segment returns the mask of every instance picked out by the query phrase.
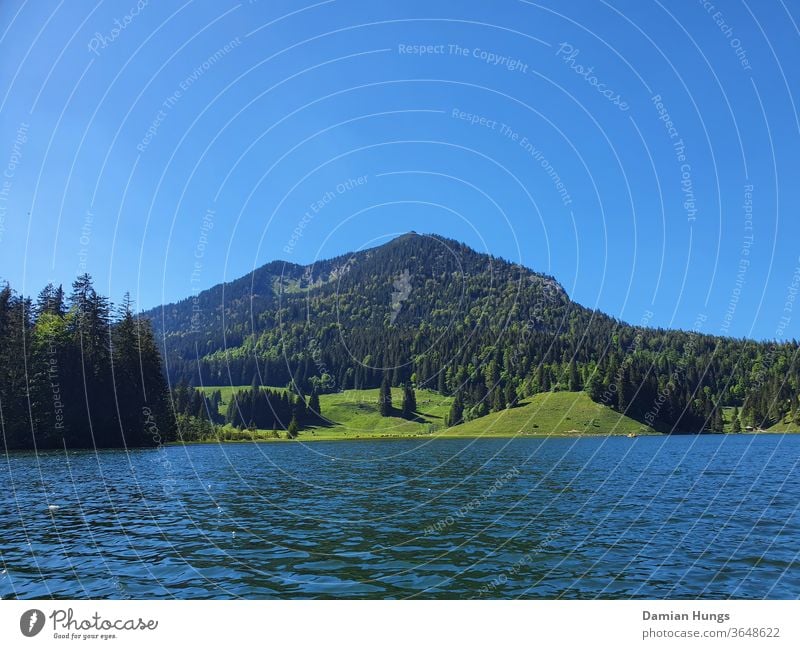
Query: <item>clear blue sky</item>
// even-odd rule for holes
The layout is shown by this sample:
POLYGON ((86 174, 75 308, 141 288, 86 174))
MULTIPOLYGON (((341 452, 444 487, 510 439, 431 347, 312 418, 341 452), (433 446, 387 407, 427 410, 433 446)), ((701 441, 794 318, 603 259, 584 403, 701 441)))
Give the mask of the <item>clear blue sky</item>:
POLYGON ((0 7, 0 276, 22 292, 35 294, 48 281, 68 283, 85 269, 115 301, 128 289, 142 308, 176 300, 277 258, 306 263, 381 242, 407 230, 438 233, 556 276, 576 301, 630 321, 742 336, 799 338, 800 310, 786 307, 800 264, 800 127, 796 108, 800 103, 800 3, 793 1, 522 1, 302 2, 73 2, 5 0, 0 7))

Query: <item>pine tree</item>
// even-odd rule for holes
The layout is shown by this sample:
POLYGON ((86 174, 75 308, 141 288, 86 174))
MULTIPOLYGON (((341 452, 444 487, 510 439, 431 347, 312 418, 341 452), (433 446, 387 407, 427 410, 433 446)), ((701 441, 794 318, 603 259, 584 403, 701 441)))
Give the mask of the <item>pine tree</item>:
POLYGON ((287 431, 287 435, 289 439, 294 439, 298 437, 299 433, 299 425, 296 417, 292 417, 289 425, 287 431))
POLYGON ((311 417, 317 417, 317 418, 321 416, 321 409, 319 396, 316 388, 312 393, 310 397, 308 407, 309 413, 311 417))
POLYGON ((625 413, 630 405, 630 401, 633 391, 630 381, 630 366, 626 363, 622 367, 619 373, 619 382, 617 388, 617 410, 621 413, 625 413))
POLYGON ((586 387, 586 391, 591 399, 596 402, 601 402, 605 388, 598 368, 591 376, 586 387))
POLYGON ((492 400, 492 411, 497 412, 506 408, 505 396, 503 391, 500 385, 496 385, 493 391, 492 400))
POLYGON ((570 362, 569 367, 569 374, 568 387, 569 391, 574 392, 580 391, 582 388, 582 384, 574 357, 570 362))
POLYGON ((94 290, 90 276, 83 275, 75 281, 67 309, 62 288, 49 285, 40 292, 34 310, 29 299, 16 297, 8 287, 0 288, 0 407, 6 445, 10 448, 96 448, 128 446, 151 446, 174 439, 175 419, 167 401, 168 396, 160 356, 147 321, 140 323, 134 319, 130 297, 126 295, 120 309, 115 311, 108 300, 94 290))
POLYGON ((513 381, 509 379, 506 384, 505 393, 506 408, 511 408, 516 405, 517 397, 517 392, 513 381))
POLYGON ((237 394, 233 394, 229 400, 226 411, 225 422, 237 428, 241 428, 242 424, 238 404, 237 394))
POLYGON ((403 390, 402 413, 403 418, 411 418, 414 414, 417 408, 415 391, 411 385, 407 383, 404 386, 403 390))
POLYGON ((111 340, 115 391, 115 397, 125 446, 137 446, 144 442, 144 424, 141 411, 141 395, 137 331, 136 324, 133 315, 130 297, 126 292, 119 314, 119 320, 113 331, 111 340))
POLYGON ((460 395, 457 394, 451 406, 446 423, 448 427, 455 426, 463 422, 463 413, 464 407, 460 395))
POLYGON ((293 417, 297 419, 300 422, 304 422, 308 419, 307 412, 307 404, 304 396, 301 394, 296 397, 292 409, 293 417))
POLYGON ((731 422, 731 431, 734 433, 738 433, 742 431, 742 429, 739 414, 739 408, 734 406, 731 422))
POLYGON ((710 430, 714 432, 724 432, 724 424, 721 407, 716 406, 712 405, 713 411, 712 409, 711 419, 710 430))
POLYGON ((380 388, 379 397, 379 408, 381 416, 388 417, 392 415, 392 397, 390 384, 388 374, 385 374, 380 388))
POLYGON ((189 402, 189 389, 187 384, 183 381, 177 384, 177 385, 173 391, 173 401, 176 412, 183 414, 187 413, 189 402))
POLYGON ((52 315, 61 316, 65 314, 64 294, 62 286, 56 287, 49 283, 38 295, 36 305, 36 310, 37 316, 47 313, 52 315))

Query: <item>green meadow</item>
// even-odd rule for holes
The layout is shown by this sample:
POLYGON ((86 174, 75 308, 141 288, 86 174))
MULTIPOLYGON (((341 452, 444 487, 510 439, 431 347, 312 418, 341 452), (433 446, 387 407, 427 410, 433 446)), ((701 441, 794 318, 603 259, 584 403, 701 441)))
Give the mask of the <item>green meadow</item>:
POLYGON ((606 406, 594 402, 583 392, 549 392, 535 395, 514 408, 492 413, 484 417, 447 429, 445 435, 450 436, 465 436, 472 437, 522 435, 526 436, 567 435, 571 436, 602 435, 655 434, 653 429, 606 406))
MULTIPOLYGON (((653 434, 653 429, 592 400, 583 392, 555 392, 538 394, 513 407, 449 428, 445 424, 453 399, 433 391, 421 389, 416 390, 417 410, 411 418, 402 418, 400 411, 402 392, 400 388, 391 388, 395 415, 386 418, 380 415, 378 403, 379 389, 349 390, 338 393, 320 395, 320 404, 324 421, 319 424, 301 429, 298 440, 304 441, 379 438, 432 437, 537 436, 558 435, 580 436, 587 435, 608 435, 653 434)), ((251 431, 239 431, 227 426, 223 428, 223 437, 228 441, 268 440, 285 439, 285 432, 261 430, 251 431)), ((221 391, 223 401, 219 408, 223 414, 234 392, 244 388, 227 386, 206 386, 202 389, 208 393, 217 390, 221 391)))

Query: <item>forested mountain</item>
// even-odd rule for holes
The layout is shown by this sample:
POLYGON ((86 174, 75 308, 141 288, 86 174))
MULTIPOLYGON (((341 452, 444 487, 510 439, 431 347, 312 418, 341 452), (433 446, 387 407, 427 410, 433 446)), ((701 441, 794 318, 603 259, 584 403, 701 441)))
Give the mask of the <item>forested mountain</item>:
POLYGON ((412 233, 375 248, 305 266, 275 261, 236 281, 214 287, 191 298, 142 314, 152 320, 171 381, 200 385, 288 385, 303 394, 380 386, 384 380, 397 387, 409 383, 456 396, 450 423, 482 416, 540 391, 585 390, 594 399, 664 431, 691 432, 722 430, 721 406, 734 405, 741 407, 741 424, 762 427, 786 415, 800 417, 797 402, 800 379, 797 362, 798 343, 761 343, 689 332, 636 327, 573 303, 555 279, 440 237, 412 233))
POLYGON ((116 311, 108 300, 96 292, 88 275, 83 275, 74 282, 69 296, 59 287, 48 285, 34 302, 13 292, 9 286, 0 287, 0 429, 5 449, 87 448, 153 446, 175 439, 175 426, 161 360, 149 322, 134 315, 128 298, 116 311))

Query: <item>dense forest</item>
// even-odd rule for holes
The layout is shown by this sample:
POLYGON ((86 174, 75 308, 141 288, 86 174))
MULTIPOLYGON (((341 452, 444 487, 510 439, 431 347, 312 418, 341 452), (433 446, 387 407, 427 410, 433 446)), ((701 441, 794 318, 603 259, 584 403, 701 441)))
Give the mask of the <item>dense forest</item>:
POLYGON ((665 432, 723 431, 722 406, 734 406, 733 429, 765 428, 788 417, 800 426, 798 342, 756 342, 691 332, 632 326, 572 302, 555 279, 440 237, 409 234, 376 248, 303 267, 275 261, 236 281, 210 289, 181 302, 136 315, 128 298, 117 308, 96 292, 88 274, 76 279, 69 294, 50 284, 33 301, 5 286, 0 289, 0 424, 6 449, 153 446, 178 439, 211 439, 220 428, 281 430, 292 438, 305 426, 324 424, 318 394, 349 389, 379 388, 380 414, 410 416, 415 407, 414 388, 426 388, 455 397, 447 422, 450 426, 510 407, 536 392, 585 390, 591 398, 665 432), (251 386, 235 391, 224 405, 219 392, 194 389, 202 385, 251 386), (403 387, 403 408, 392 407, 390 386, 403 387))
POLYGON ((186 441, 213 438, 220 435, 214 426, 227 425, 237 429, 272 430, 278 438, 277 431, 286 431, 289 438, 294 438, 303 426, 324 424, 318 394, 314 391, 308 400, 302 395, 293 394, 287 390, 273 389, 254 384, 248 389, 234 390, 230 399, 225 403, 219 390, 214 390, 207 394, 181 382, 173 392, 173 400, 181 438, 186 441), (222 404, 226 405, 224 415, 219 411, 222 404))
POLYGON ((40 292, 35 302, 14 293, 8 285, 0 288, 0 425, 6 449, 45 449, 155 446, 175 439, 175 427, 160 355, 149 321, 135 316, 128 297, 118 309, 96 291, 88 274, 74 281, 69 297, 62 288, 49 285, 40 292))
POLYGON ((305 266, 277 261, 256 269, 252 274, 143 314, 153 321, 171 380, 196 385, 248 385, 255 380, 262 385, 291 386, 297 393, 328 392, 352 388, 377 388, 386 380, 391 385, 425 387, 457 397, 449 423, 480 417, 541 391, 584 390, 594 399, 666 432, 721 431, 721 406, 738 406, 740 426, 765 427, 785 416, 800 418, 797 400, 800 383, 796 342, 757 342, 690 332, 633 326, 574 303, 554 279, 447 239, 412 233, 375 248, 305 266))

